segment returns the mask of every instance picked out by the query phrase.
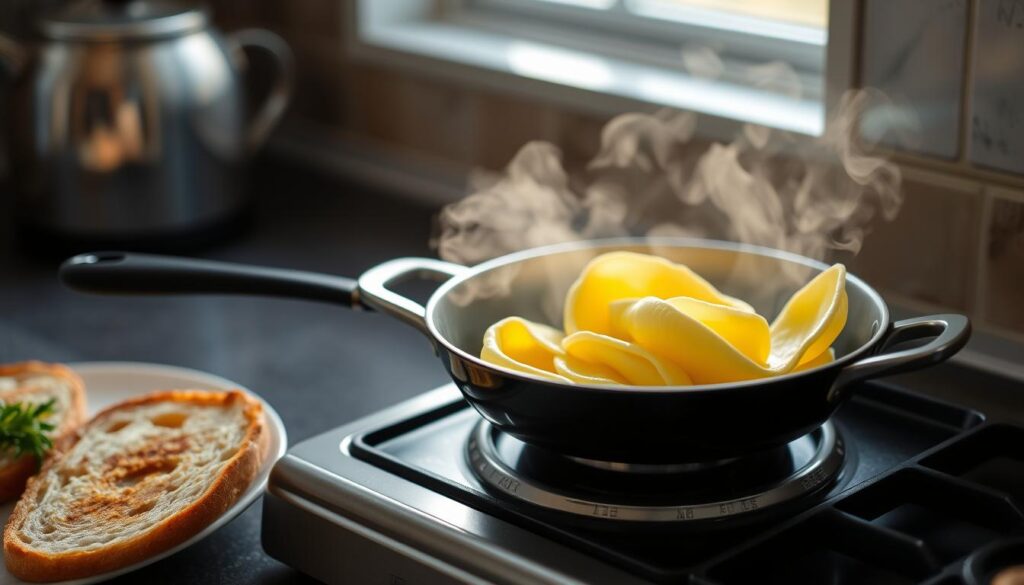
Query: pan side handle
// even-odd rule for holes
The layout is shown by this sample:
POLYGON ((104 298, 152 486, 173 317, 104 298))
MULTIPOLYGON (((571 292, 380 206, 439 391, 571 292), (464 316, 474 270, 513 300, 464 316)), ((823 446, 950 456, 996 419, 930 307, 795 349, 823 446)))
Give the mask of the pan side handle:
POLYGON ((971 326, 967 317, 955 314, 940 314, 902 320, 894 323, 886 338, 881 343, 881 353, 864 358, 845 367, 830 390, 829 399, 834 401, 851 385, 864 380, 913 370, 944 361, 962 348, 970 338, 971 326), (888 348, 898 343, 931 337, 932 339, 921 346, 887 353, 888 348))
POLYGON ((421 278, 442 281, 465 272, 469 268, 435 259, 410 257, 391 260, 371 268, 359 277, 357 294, 359 303, 369 308, 391 315, 412 326, 425 335, 430 336, 426 323, 426 310, 423 305, 390 289, 390 285, 414 278, 421 278))

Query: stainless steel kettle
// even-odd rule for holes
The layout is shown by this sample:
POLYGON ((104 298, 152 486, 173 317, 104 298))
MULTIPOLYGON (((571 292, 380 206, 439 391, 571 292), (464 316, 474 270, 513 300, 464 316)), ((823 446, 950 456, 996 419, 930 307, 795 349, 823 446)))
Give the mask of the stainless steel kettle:
POLYGON ((42 40, 33 48, 0 37, 0 54, 16 73, 8 100, 10 117, 8 146, 19 223, 26 234, 85 244, 149 245, 206 235, 223 227, 242 211, 246 199, 241 176, 247 157, 264 141, 284 111, 291 92, 292 58, 283 40, 268 31, 249 29, 223 36, 211 27, 205 8, 168 0, 76 0, 43 17, 38 24, 42 40), (248 115, 242 81, 248 47, 266 51, 277 62, 276 79, 259 109, 248 115))

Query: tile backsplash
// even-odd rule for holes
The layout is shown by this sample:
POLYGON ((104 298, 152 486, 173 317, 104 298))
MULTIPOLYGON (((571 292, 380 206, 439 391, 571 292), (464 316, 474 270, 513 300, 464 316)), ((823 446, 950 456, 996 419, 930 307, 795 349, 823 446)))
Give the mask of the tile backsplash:
POLYGON ((974 74, 971 83, 969 159, 979 165, 1016 173, 1024 173, 1024 78, 1021 74, 1024 69, 1024 0, 978 0, 975 28, 975 50, 973 62, 974 74))
POLYGON ((986 322, 995 324, 1004 329, 1020 332, 1024 332, 1024 253, 1024 192, 1016 192, 994 189, 989 220, 987 225, 988 241, 984 251, 983 292, 983 317, 986 322))
POLYGON ((864 16, 865 41, 861 52, 863 85, 880 89, 894 101, 890 104, 880 104, 868 113, 862 125, 862 132, 870 138, 880 139, 885 144, 921 154, 951 159, 959 154, 959 123, 964 70, 967 0, 865 0, 864 16))
POLYGON ((941 176, 917 172, 904 177, 903 187, 904 201, 900 214, 891 222, 875 221, 873 232, 865 239, 863 249, 851 263, 850 269, 881 289, 933 305, 963 312, 972 310, 978 262, 977 245, 980 237, 983 202, 981 190, 976 184, 964 181, 945 181, 941 176))

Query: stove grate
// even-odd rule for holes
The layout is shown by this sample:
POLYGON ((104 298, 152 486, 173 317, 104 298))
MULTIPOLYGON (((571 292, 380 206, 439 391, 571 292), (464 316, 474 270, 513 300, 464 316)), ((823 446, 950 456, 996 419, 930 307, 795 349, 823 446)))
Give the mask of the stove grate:
POLYGON ((836 425, 849 438, 843 477, 821 501, 802 511, 780 510, 777 516, 747 525, 729 522, 692 531, 684 525, 665 532, 645 527, 641 530, 608 530, 601 526, 576 526, 558 516, 499 497, 477 482, 460 453, 478 418, 461 403, 453 403, 353 436, 350 448, 355 457, 489 515, 511 522, 624 569, 653 583, 719 585, 782 583, 795 585, 828 583, 976 585, 967 575, 976 567, 992 567, 992 559, 1007 559, 1006 552, 1024 549, 1024 428, 985 422, 979 413, 908 392, 889 385, 871 384, 859 388, 856 397, 837 414, 836 425))
MULTIPOLYGON (((992 542, 1024 536, 1024 437, 1024 428, 990 423, 974 429, 873 480, 803 514, 772 533, 716 558, 695 573, 695 582, 704 585, 732 585, 779 582, 795 585, 830 582, 884 584, 922 583, 948 585, 968 583, 989 583, 991 575, 972 575, 970 559, 992 542)), ((1023 557, 1011 562, 1024 563, 1023 557)))

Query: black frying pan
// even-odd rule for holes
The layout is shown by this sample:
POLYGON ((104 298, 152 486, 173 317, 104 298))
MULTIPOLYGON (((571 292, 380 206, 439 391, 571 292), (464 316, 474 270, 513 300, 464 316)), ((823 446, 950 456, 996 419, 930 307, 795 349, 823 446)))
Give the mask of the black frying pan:
POLYGON ((515 253, 469 268, 431 259, 401 258, 374 267, 355 280, 329 275, 190 259, 112 252, 79 255, 66 261, 59 272, 64 282, 75 289, 105 293, 236 293, 294 297, 373 309, 397 317, 431 338, 442 363, 469 402, 490 422, 524 441, 568 455, 614 462, 665 463, 717 460, 781 445, 814 429, 827 420, 860 380, 927 366, 946 359, 967 343, 970 327, 966 316, 936 315, 891 323, 888 308, 878 293, 858 277, 848 275, 849 320, 834 346, 837 358, 833 363, 808 371, 755 381, 688 387, 594 387, 559 384, 493 366, 477 358, 486 327, 510 314, 556 325, 564 292, 590 259, 611 250, 629 250, 656 254, 690 266, 726 293, 749 301, 764 315, 774 315, 793 291, 827 266, 801 256, 765 248, 687 239, 623 239, 573 243, 515 253), (415 276, 447 279, 423 306, 389 289, 390 285, 415 276), (909 349, 889 350, 894 343, 930 337, 929 341, 909 349))

